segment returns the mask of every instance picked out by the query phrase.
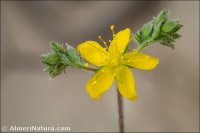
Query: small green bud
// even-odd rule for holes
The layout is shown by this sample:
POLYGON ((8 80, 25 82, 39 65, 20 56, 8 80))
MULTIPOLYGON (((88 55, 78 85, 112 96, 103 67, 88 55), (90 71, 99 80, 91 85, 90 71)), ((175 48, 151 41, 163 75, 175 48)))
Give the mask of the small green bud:
POLYGON ((70 66, 78 68, 82 68, 84 63, 83 62, 82 58, 76 49, 75 49, 71 46, 67 44, 67 47, 64 47, 60 44, 54 41, 51 41, 49 44, 51 50, 52 51, 46 54, 41 55, 41 62, 46 65, 46 72, 48 72, 51 77, 54 77, 58 75, 62 72, 64 71, 67 66, 70 66))
POLYGON ((45 64, 52 65, 54 65, 58 63, 60 59, 58 55, 54 52, 52 52, 45 54, 41 55, 40 59, 41 57, 41 62, 45 64))
POLYGON ((154 42, 158 42, 163 45, 166 46, 170 46, 168 47, 174 48, 173 42, 175 42, 175 39, 179 38, 180 36, 177 32, 182 26, 179 22, 178 20, 168 20, 170 11, 165 9, 164 9, 151 21, 144 25, 141 30, 137 31, 137 32, 134 39, 140 48, 140 50, 150 45, 154 42))

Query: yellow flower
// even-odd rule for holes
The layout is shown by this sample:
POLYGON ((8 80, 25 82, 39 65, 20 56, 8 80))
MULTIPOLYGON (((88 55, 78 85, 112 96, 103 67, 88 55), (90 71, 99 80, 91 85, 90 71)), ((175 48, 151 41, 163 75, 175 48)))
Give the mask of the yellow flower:
POLYGON ((131 67, 144 70, 150 70, 155 68, 159 62, 159 60, 155 58, 142 53, 135 50, 129 53, 124 53, 126 48, 128 45, 131 39, 130 38, 131 32, 129 28, 126 28, 126 29, 119 32, 115 35, 114 32, 114 26, 111 26, 111 30, 113 31, 113 39, 114 40, 110 41, 110 45, 109 48, 103 40, 102 40, 106 48, 104 48, 94 41, 87 41, 79 45, 78 44, 78 49, 81 55, 90 63, 100 67, 100 68, 92 77, 88 82, 86 86, 86 89, 89 94, 92 98, 96 100, 106 91, 107 91, 112 84, 114 80, 115 79, 116 79, 117 87, 121 95, 131 100, 133 100, 137 98, 135 86, 134 78, 130 69, 130 67, 131 67))

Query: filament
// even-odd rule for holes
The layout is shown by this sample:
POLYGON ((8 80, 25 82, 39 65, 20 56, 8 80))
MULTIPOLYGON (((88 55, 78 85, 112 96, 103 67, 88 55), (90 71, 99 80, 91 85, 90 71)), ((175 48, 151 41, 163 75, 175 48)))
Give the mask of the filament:
POLYGON ((99 39, 100 39, 107 49, 108 49, 108 47, 106 43, 99 34, 99 39))
POLYGON ((113 40, 115 36, 114 30, 115 26, 113 25, 112 24, 110 28, 111 29, 113 36, 113 40))

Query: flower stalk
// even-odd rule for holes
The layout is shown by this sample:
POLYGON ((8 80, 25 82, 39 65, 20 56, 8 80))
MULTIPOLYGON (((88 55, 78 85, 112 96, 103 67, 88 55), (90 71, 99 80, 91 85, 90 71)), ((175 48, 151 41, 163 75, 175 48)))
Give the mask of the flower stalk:
POLYGON ((119 123, 119 131, 120 133, 124 133, 124 120, 123 105, 123 100, 121 95, 118 90, 117 88, 117 93, 118 107, 118 117, 119 121, 118 119, 119 123))

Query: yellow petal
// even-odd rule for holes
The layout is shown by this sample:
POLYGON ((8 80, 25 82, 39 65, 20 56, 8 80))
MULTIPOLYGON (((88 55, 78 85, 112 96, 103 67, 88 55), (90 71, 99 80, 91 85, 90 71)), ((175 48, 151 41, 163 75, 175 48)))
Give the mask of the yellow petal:
POLYGON ((109 49, 109 53, 114 54, 123 54, 128 44, 129 43, 131 30, 129 28, 125 28, 127 29, 121 31, 116 34, 110 45, 109 49))
POLYGON ((132 67, 144 70, 149 70, 153 69, 158 65, 159 61, 158 59, 153 57, 149 56, 146 54, 139 52, 134 51, 129 53, 128 53, 123 56, 122 64, 125 64, 132 67))
POLYGON ((137 99, 136 91, 135 86, 134 78, 130 69, 131 68, 126 67, 128 66, 122 65, 120 66, 115 70, 117 71, 116 74, 117 72, 116 78, 117 86, 120 93, 122 95, 127 98, 131 100, 137 99))
POLYGON ((109 89, 109 88, 112 84, 113 81, 115 77, 115 69, 113 67, 105 66, 103 67, 94 75, 93 76, 88 82, 86 88, 87 91, 92 98, 96 100, 99 99, 99 98, 105 91, 109 89))
POLYGON ((92 64, 96 65, 97 66, 101 66, 106 64, 108 59, 109 59, 109 53, 102 47, 96 42, 94 41, 87 41, 83 43, 77 46, 79 47, 77 48, 82 56, 89 62, 92 64))

